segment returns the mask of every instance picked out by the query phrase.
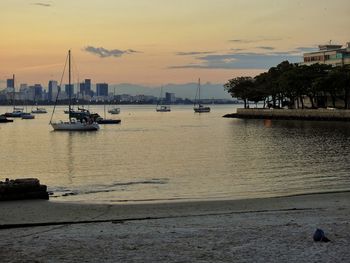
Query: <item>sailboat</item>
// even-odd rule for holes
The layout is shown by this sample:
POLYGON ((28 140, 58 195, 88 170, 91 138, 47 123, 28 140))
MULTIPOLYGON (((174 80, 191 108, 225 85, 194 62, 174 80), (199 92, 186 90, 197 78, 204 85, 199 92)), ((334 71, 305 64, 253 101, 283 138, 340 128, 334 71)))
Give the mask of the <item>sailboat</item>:
POLYGON ((169 112, 171 111, 170 106, 166 105, 163 105, 163 87, 161 87, 161 90, 159 99, 156 107, 156 111, 159 112, 169 112))
POLYGON ((38 107, 36 103, 36 109, 32 109, 31 112, 31 113, 36 114, 46 114, 47 112, 47 110, 46 109, 42 107, 38 107))
MULTIPOLYGON (((108 113, 115 115, 120 113, 120 108, 119 108, 115 106, 114 107, 108 110, 108 113)), ((115 87, 114 89, 113 97, 115 100, 115 87)))
MULTIPOLYGON (((53 111, 50 122, 51 125, 55 131, 95 131, 99 130, 99 124, 89 115, 91 114, 85 114, 72 116, 71 97, 71 92, 69 92, 69 106, 68 111, 69 117, 68 121, 66 121, 52 122, 52 117, 54 113, 54 111, 53 111)), ((71 52, 69 49, 68 53, 69 83, 69 87, 71 87, 71 52)), ((57 104, 57 99, 56 102, 57 104)))
POLYGON ((28 113, 27 104, 27 98, 25 95, 25 104, 26 112, 24 112, 22 113, 22 117, 20 118, 25 119, 34 119, 35 117, 34 115, 29 112, 28 113))
POLYGON ((20 107, 16 107, 15 102, 15 76, 13 73, 13 111, 11 112, 7 112, 3 115, 6 117, 22 118, 24 108, 20 107))
POLYGON ((201 103, 200 96, 200 89, 201 87, 200 80, 199 78, 198 85, 196 95, 194 106, 194 108, 193 108, 196 113, 206 113, 210 112, 211 108, 207 106, 203 106, 201 103), (197 100, 197 96, 198 94, 198 98, 197 100))
POLYGON ((106 106, 104 103, 104 118, 100 117, 97 117, 96 120, 98 124, 118 124, 122 121, 119 119, 106 119, 106 106))

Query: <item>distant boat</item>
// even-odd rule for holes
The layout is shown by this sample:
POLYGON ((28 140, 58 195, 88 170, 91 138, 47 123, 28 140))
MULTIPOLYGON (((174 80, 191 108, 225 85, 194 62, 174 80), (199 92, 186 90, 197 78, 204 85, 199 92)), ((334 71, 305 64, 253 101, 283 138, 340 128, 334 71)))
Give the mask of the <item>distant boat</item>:
POLYGON ((32 110, 31 113, 36 114, 43 114, 47 113, 47 110, 44 108, 36 107, 36 109, 32 110))
POLYGON ((161 90, 157 105, 156 107, 156 111, 159 112, 170 112, 171 110, 170 106, 168 105, 164 105, 163 102, 163 87, 161 87, 161 90))
POLYGON ((31 114, 31 113, 27 111, 27 101, 25 98, 26 112, 23 112, 22 117, 20 118, 28 120, 31 119, 35 119, 35 116, 31 114))
MULTIPOLYGON (((113 114, 113 115, 120 114, 120 108, 115 105, 116 106, 113 106, 110 110, 109 108, 108 113, 113 114)), ((115 100, 115 87, 114 89, 113 97, 115 100)))
POLYGON ((100 124, 117 124, 121 123, 121 120, 119 119, 107 119, 99 118, 101 119, 97 119, 97 123, 100 124))
POLYGON ((23 113, 21 118, 24 119, 35 119, 35 116, 30 113, 24 112, 26 113, 23 113))
MULTIPOLYGON (((74 115, 72 111, 71 102, 71 92, 69 92, 69 106, 68 111, 69 117, 68 121, 52 122, 52 117, 54 113, 52 114, 50 122, 51 125, 55 131, 95 131, 99 130, 99 125, 91 116, 88 111, 86 112, 82 112, 85 114, 78 115, 74 115)), ((69 72, 68 70, 69 80, 69 87, 71 87, 71 52, 69 49, 68 54, 68 64, 69 72)))
POLYGON ((194 106, 194 108, 193 108, 196 113, 207 113, 211 111, 210 107, 202 105, 201 102, 200 95, 201 83, 200 85, 200 80, 199 78, 196 94, 194 106), (198 99, 197 97, 198 95, 198 99))
POLYGON ((21 118, 24 112, 23 113, 23 108, 17 108, 15 107, 12 112, 6 112, 4 115, 7 117, 17 118, 21 118))
POLYGON ((12 95, 13 103, 13 111, 11 112, 7 112, 3 115, 5 115, 5 117, 20 118, 22 117, 24 108, 22 107, 16 107, 15 102, 15 76, 13 73, 13 97, 12 95))
POLYGON ((170 112, 171 110, 170 106, 162 105, 159 107, 157 107, 156 111, 159 112, 170 112))
POLYGON ((104 118, 103 118, 99 116, 96 119, 97 123, 100 124, 118 124, 122 121, 119 119, 106 119, 106 105, 104 105, 104 118))
POLYGON ((14 122, 13 121, 12 119, 7 119, 7 117, 3 114, 1 115, 0 116, 0 123, 14 122))
POLYGON ((120 113, 120 108, 115 107, 109 110, 108 109, 108 113, 115 115, 120 113))

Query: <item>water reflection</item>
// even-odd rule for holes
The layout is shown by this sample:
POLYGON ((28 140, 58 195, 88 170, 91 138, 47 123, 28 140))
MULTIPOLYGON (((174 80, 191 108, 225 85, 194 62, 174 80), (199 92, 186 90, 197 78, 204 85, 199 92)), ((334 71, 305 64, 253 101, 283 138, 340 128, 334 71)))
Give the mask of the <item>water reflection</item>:
MULTIPOLYGON (((90 201, 117 202, 121 200, 138 200, 197 199, 262 197, 310 192, 350 189, 350 182, 348 172, 350 168, 350 124, 335 122, 312 122, 298 121, 225 119, 220 116, 232 111, 229 107, 213 107, 211 114, 194 115, 192 107, 176 106, 169 115, 155 113, 153 106, 132 107, 127 105, 118 117, 122 119, 121 125, 102 127, 99 132, 52 132, 48 124, 48 116, 40 116, 33 122, 25 122, 17 121, 10 125, 2 126, 1 151, 2 177, 18 177, 29 176, 38 177, 56 191, 71 190, 78 193, 92 193, 74 196, 76 201, 90 201), (135 182, 152 182, 160 180, 165 184, 135 184, 135 182)), ((96 106, 92 111, 103 113, 103 109, 96 106)), ((62 197, 62 200, 72 200, 73 197, 62 197)))

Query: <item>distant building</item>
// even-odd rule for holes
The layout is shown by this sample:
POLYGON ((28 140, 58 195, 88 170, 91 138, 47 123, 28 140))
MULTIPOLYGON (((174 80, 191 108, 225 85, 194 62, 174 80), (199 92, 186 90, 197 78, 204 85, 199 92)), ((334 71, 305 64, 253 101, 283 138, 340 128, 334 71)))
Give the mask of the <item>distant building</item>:
POLYGON ((80 83, 79 84, 79 91, 80 97, 84 99, 88 99, 94 96, 94 93, 91 88, 91 79, 85 79, 84 82, 80 83))
POLYGON ((55 101, 58 93, 59 91, 58 85, 57 81, 51 80, 50 80, 48 84, 48 100, 51 101, 55 101))
POLYGON ((14 88, 14 80, 12 77, 11 79, 7 79, 7 89, 11 89, 14 88))
POLYGON ((108 95, 108 84, 106 83, 97 83, 96 86, 96 95, 99 97, 107 97, 108 95))
POLYGON ((334 66, 340 66, 349 65, 350 63, 350 43, 349 41, 344 49, 341 45, 335 45, 331 44, 327 45, 320 45, 319 47, 319 51, 311 52, 303 54, 304 60, 302 64, 303 65, 309 65, 317 63, 322 64, 328 64, 334 66))
POLYGON ((41 84, 36 84, 33 86, 34 90, 34 99, 35 101, 39 101, 42 100, 43 96, 43 88, 41 84))
POLYGON ((165 98, 166 102, 171 103, 175 103, 176 101, 175 93, 171 93, 167 92, 165 94, 165 98))
POLYGON ((74 85, 72 84, 66 84, 65 87, 65 93, 67 96, 68 97, 73 97, 74 95, 74 85))
POLYGON ((22 92, 27 92, 28 86, 26 83, 22 83, 21 85, 20 83, 20 87, 19 91, 22 92))

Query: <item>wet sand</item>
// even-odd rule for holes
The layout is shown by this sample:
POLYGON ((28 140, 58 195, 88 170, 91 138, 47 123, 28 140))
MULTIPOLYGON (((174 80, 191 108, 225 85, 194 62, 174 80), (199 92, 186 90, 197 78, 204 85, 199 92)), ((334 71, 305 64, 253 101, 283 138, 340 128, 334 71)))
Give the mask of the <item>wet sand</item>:
POLYGON ((350 204, 350 192, 340 193, 316 194, 290 197, 226 201, 185 202, 181 203, 108 205, 59 203, 50 201, 17 201, 0 203, 0 254, 1 262, 320 262, 347 262, 350 257, 350 224, 349 220, 350 204), (312 236, 316 228, 322 228, 331 242, 327 243, 314 242, 312 236))

